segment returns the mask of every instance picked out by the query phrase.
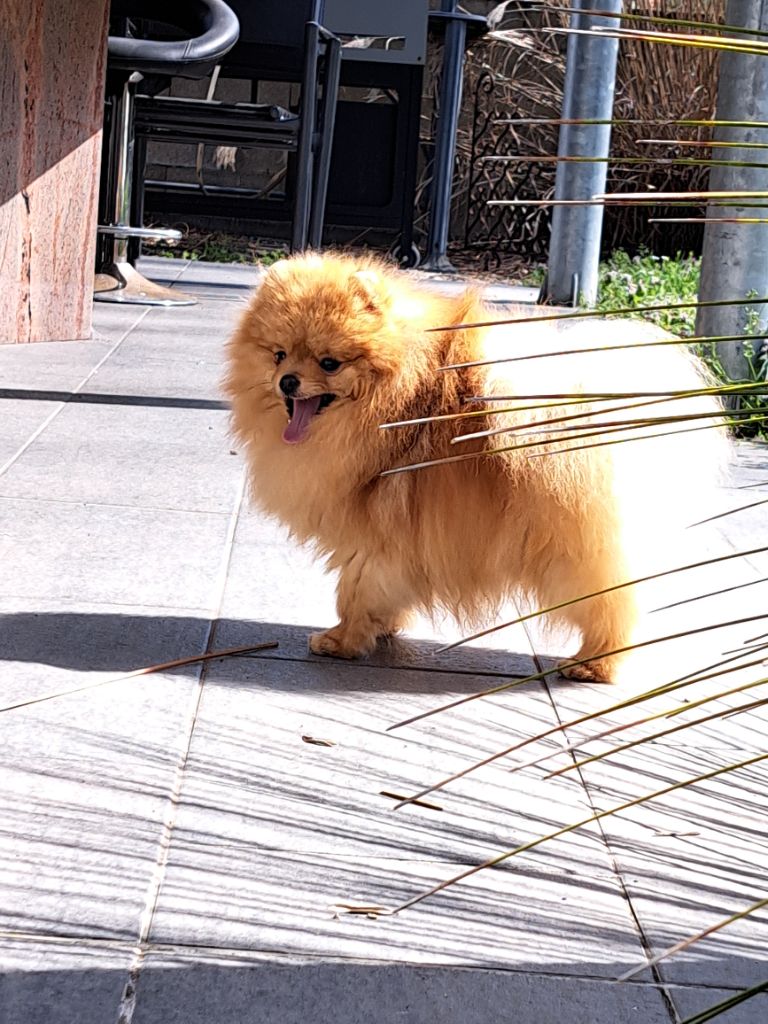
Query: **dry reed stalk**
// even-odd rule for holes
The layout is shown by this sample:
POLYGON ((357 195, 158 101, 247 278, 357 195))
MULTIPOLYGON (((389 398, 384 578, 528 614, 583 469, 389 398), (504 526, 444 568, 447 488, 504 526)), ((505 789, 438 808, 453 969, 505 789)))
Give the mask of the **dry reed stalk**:
MULTIPOLYGON (((477 166, 472 163, 473 134, 477 129, 476 98, 485 76, 490 75, 493 83, 492 105, 500 118, 532 119, 529 124, 488 124, 481 139, 484 152, 519 154, 527 158, 556 154, 561 110, 567 38, 557 31, 569 24, 569 0, 547 0, 546 7, 533 7, 521 0, 505 3, 472 3, 467 7, 490 15, 491 32, 471 46, 466 62, 462 113, 458 130, 453 233, 460 250, 465 242, 468 202, 473 205, 487 195, 549 200, 554 194, 555 166, 498 164, 478 179, 477 166)), ((675 140, 705 144, 711 140, 711 126, 664 124, 676 120, 707 121, 715 115, 717 52, 659 45, 636 39, 625 39, 620 45, 614 113, 616 119, 661 122, 657 135, 665 157, 686 157, 685 147, 675 140)), ((708 167, 654 163, 641 126, 624 123, 614 125, 611 152, 618 162, 609 167, 606 192, 696 191, 707 188, 708 167), (635 165, 620 165, 621 160, 639 160, 635 165)), ((650 224, 648 219, 663 212, 652 207, 629 206, 605 210, 604 249, 649 247, 660 255, 699 249, 703 230, 701 223, 650 224)), ((487 208, 467 239, 470 247, 488 238, 511 239, 518 259, 542 259, 547 253, 550 207, 502 207, 487 208)), ((723 23, 725 0, 687 0, 674 14, 687 22, 723 23)), ((670 14, 662 0, 641 0, 633 13, 657 16, 670 14)), ((428 81, 439 67, 440 49, 434 48, 428 81)), ((423 124, 427 136, 432 112, 428 101, 423 124)), ((685 24, 680 30, 689 33, 698 31, 685 24)))

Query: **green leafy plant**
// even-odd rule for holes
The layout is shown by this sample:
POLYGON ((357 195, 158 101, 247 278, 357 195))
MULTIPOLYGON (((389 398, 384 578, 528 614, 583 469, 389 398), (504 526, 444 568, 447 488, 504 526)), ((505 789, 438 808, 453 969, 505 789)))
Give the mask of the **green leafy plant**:
MULTIPOLYGON (((679 253, 673 258, 655 255, 642 247, 638 254, 632 255, 623 250, 617 250, 600 265, 599 275, 597 312, 607 312, 618 307, 644 306, 652 304, 662 305, 685 302, 696 303, 700 272, 700 259, 690 254, 684 255, 679 253)), ((692 336, 695 332, 696 307, 692 306, 686 309, 664 310, 637 313, 638 316, 655 323, 662 328, 682 337, 692 336)))
MULTIPOLYGON (((601 263, 599 274, 599 299, 595 309, 601 313, 609 313, 618 307, 631 310, 635 306, 643 308, 625 314, 651 321, 663 329, 682 338, 694 338, 701 259, 691 254, 677 254, 674 258, 655 255, 642 248, 639 253, 632 255, 622 250, 615 251, 610 258, 601 263), (686 302, 691 304, 686 308, 669 308, 686 302), (653 304, 665 307, 655 310, 644 308, 653 304)), ((761 392, 760 385, 765 381, 768 368, 768 354, 762 334, 760 310, 756 307, 746 307, 744 334, 752 337, 744 340, 744 351, 748 358, 749 374, 743 381, 733 381, 728 375, 720 359, 718 342, 704 340, 692 343, 691 347, 707 366, 715 381, 722 385, 743 383, 748 391, 728 400, 731 407, 761 415, 768 411, 768 396, 761 392)), ((766 429, 760 420, 736 428, 740 436, 766 436, 766 429)), ((758 298, 754 292, 744 298, 758 298)))
POLYGON ((267 245, 261 240, 244 235, 235 235, 222 232, 205 231, 181 225, 183 236, 181 240, 162 240, 144 243, 143 250, 148 255, 197 261, 268 266, 287 255, 284 249, 267 245))

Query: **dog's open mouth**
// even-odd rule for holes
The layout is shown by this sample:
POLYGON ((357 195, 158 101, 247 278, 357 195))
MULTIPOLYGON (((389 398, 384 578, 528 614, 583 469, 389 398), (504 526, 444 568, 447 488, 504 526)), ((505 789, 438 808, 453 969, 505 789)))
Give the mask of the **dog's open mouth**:
POLYGON ((293 444, 301 442, 305 437, 313 418, 330 405, 337 397, 333 394, 328 393, 305 399, 297 398, 286 398, 285 403, 289 418, 289 422, 283 433, 283 439, 286 443, 293 444))

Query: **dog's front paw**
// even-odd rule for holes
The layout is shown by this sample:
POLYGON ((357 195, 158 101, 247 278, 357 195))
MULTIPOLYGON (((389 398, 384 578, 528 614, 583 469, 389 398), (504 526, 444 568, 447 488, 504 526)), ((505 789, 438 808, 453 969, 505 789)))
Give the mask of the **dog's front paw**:
POLYGON ((563 662, 558 666, 561 673, 565 678, 585 682, 610 683, 614 682, 615 666, 609 659, 597 660, 576 664, 569 662, 563 662))
POLYGON ((352 644, 336 629, 332 629, 325 632, 311 634, 309 640, 309 649, 311 653, 317 655, 349 659, 353 659, 365 654, 366 650, 352 644))

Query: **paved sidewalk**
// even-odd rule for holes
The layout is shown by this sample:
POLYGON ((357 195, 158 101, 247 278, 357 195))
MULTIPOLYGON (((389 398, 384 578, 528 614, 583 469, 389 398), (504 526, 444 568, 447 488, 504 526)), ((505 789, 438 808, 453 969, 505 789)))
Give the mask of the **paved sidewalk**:
MULTIPOLYGON (((252 269, 148 259, 145 270, 199 295, 200 305, 170 310, 97 305, 94 342, 0 347, 0 660, 0 1024, 625 1024, 671 1024, 768 975, 768 913, 735 924, 625 985, 612 979, 657 951, 766 895, 768 884, 768 760, 592 825, 491 871, 485 871, 395 917, 333 915, 339 902, 393 906, 497 853, 649 791, 766 751, 766 709, 712 722, 548 781, 544 775, 567 756, 510 774, 508 768, 607 726, 608 718, 559 731, 557 727, 644 687, 699 668, 768 628, 760 621, 671 645, 660 675, 631 688, 530 683, 395 732, 384 731, 396 721, 535 670, 538 657, 558 652, 520 627, 438 656, 435 651, 456 630, 419 623, 411 640, 355 665, 314 658, 305 649, 309 631, 333 623, 333 579, 244 502, 243 460, 227 436, 227 413, 218 390, 224 341, 256 277, 252 269), (492 753, 552 728, 553 736, 478 770, 428 799, 435 805, 392 811, 395 794, 409 794, 492 753), (274 650, 115 681, 137 668, 209 651, 275 641, 274 650)), ((658 635, 766 610, 768 557, 759 553, 647 587, 647 609, 748 582, 751 586, 647 616, 658 635)), ((768 515, 759 506, 697 529, 698 550, 724 553, 768 546, 768 515)), ((768 450, 744 444, 722 495, 722 511, 768 497, 768 450)), ((721 1018, 727 1024, 763 1024, 768 1017, 768 995, 761 995, 721 1018)), ((653 710, 695 699, 684 689, 653 710)), ((735 707, 763 691, 725 698, 735 707)), ((735 677, 706 684, 712 694, 735 677)), ((609 722, 633 720, 631 708, 609 722)))

